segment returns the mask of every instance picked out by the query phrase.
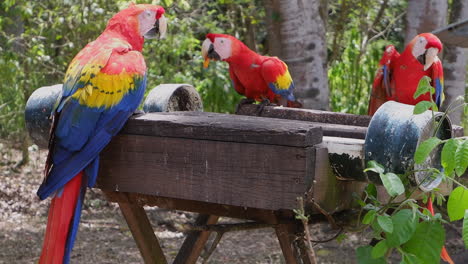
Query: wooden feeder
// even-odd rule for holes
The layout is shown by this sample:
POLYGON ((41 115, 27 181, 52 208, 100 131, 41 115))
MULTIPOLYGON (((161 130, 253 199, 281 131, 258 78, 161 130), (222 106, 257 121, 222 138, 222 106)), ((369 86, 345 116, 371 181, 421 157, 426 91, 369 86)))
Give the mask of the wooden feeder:
MULTIPOLYGON (((118 203, 146 263, 167 263, 143 206, 148 205, 164 208, 195 212, 200 214, 175 259, 174 263, 195 263, 202 251, 211 232, 217 231, 219 240, 222 234, 238 227, 249 228, 274 227, 287 263, 310 263, 303 240, 294 238, 301 237, 304 231, 302 223, 295 219, 294 209, 301 207, 299 201, 304 201, 306 211, 311 215, 310 222, 323 221, 332 214, 353 208, 353 193, 361 194, 366 186, 368 178, 362 171, 365 163, 365 145, 374 122, 370 117, 313 110, 266 106, 258 117, 258 105, 243 105, 239 110, 239 115, 234 115, 200 112, 201 102, 199 94, 180 92, 185 85, 161 85, 149 93, 145 103, 145 110, 159 112, 133 116, 100 155, 100 169, 96 188, 102 189, 109 201, 118 203), (220 216, 250 220, 254 222, 228 225, 216 225, 220 216), (187 112, 171 112, 176 110, 191 110, 187 112), (185 98, 179 98, 178 92, 185 98)), ((34 118, 25 118, 32 130, 46 131, 44 123, 33 120, 47 120, 48 113, 40 111, 34 118)), ((43 102, 30 97, 25 113, 45 108, 35 106, 34 102, 43 102)), ((48 102, 54 102, 57 94, 51 92, 48 102)), ((33 140, 47 140, 46 132, 42 137, 35 136, 33 140)), ((380 185, 378 193, 386 193, 380 185)), ((440 186, 447 191, 448 186, 440 186)))

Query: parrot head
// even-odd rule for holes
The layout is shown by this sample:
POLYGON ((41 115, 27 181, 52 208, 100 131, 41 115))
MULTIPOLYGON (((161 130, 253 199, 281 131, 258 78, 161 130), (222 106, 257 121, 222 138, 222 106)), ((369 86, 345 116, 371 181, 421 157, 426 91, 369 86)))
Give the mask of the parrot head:
POLYGON ((236 48, 241 44, 244 45, 239 40, 232 36, 224 34, 218 34, 208 33, 202 45, 202 55, 204 59, 204 68, 208 67, 210 60, 228 60, 234 53, 236 48))
POLYGON ((109 21, 107 25, 106 30, 118 31, 119 33, 127 35, 131 38, 139 37, 141 39, 145 38, 148 39, 160 38, 161 39, 165 37, 167 26, 167 21, 164 15, 165 11, 163 7, 157 5, 145 4, 135 4, 131 3, 129 7, 114 15, 109 21))
POLYGON ((435 61, 439 60, 437 55, 442 49, 442 44, 440 40, 434 35, 430 33, 423 33, 418 35, 409 43, 409 47, 412 47, 411 50, 413 56, 424 66, 423 69, 425 71, 429 69, 435 61))

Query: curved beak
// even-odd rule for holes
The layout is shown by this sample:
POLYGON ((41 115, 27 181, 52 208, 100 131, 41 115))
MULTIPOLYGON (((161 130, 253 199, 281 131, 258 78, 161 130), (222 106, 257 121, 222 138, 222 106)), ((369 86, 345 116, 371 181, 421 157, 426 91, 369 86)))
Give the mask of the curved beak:
POLYGON ((213 45, 210 39, 205 39, 202 45, 202 56, 204 59, 203 67, 206 68, 208 67, 210 60, 210 58, 208 58, 208 53, 210 49, 214 49, 213 46, 213 45))
POLYGON ((160 15, 162 16, 158 19, 156 21, 152 29, 151 29, 143 36, 147 39, 156 39, 154 38, 164 39, 166 35, 167 27, 167 19, 163 16, 165 15, 160 15))
POLYGON ((439 52, 440 51, 436 48, 430 48, 425 52, 424 69, 423 67, 424 71, 425 71, 431 67, 434 62, 438 60, 438 56, 437 55, 439 52))
POLYGON ((219 54, 215 51, 214 46, 210 39, 205 39, 205 40, 202 45, 202 55, 204 59, 204 63, 203 64, 204 68, 207 68, 210 60, 220 60, 221 58, 219 54))

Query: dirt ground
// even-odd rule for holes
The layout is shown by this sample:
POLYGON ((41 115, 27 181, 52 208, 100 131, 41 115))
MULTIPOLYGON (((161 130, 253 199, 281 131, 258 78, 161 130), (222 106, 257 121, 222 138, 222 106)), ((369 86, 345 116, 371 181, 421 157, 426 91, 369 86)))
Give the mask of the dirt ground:
MULTIPOLYGON (((39 201, 36 195, 36 191, 42 180, 42 171, 46 152, 38 149, 34 146, 30 147, 31 163, 19 169, 14 169, 20 158, 20 153, 0 142, 0 263, 36 263, 39 255, 46 222, 49 201, 39 201)), ((138 250, 129 230, 116 204, 107 203, 99 190, 93 188, 87 192, 80 228, 71 259, 71 263, 143 263, 138 250)), ((259 229, 261 230, 232 232, 225 235, 207 263, 284 263, 278 242, 272 229, 259 229)), ((156 234, 160 241, 169 263, 173 260, 185 236, 180 225, 194 220, 196 214, 176 211, 169 211, 153 207, 146 208, 156 234)), ((368 239, 352 234, 347 234, 347 238, 341 243, 334 241, 317 245, 315 249, 319 263, 355 263, 355 248, 368 243, 368 239)), ((461 226, 447 226, 448 248, 457 263, 468 263, 468 255, 461 240, 461 226)), ((316 240, 322 240, 334 235, 335 231, 331 230, 326 223, 310 226, 312 235, 316 240)), ((220 222, 231 222, 236 220, 222 218, 220 222)))

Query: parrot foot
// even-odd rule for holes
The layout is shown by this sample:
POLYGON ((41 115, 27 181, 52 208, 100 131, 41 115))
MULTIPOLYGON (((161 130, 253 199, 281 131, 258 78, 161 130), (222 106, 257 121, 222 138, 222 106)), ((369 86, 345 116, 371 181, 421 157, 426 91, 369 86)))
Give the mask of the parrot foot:
POLYGON ((264 99, 260 102, 259 107, 256 114, 257 116, 261 116, 261 114, 263 111, 265 106, 277 106, 276 104, 272 103, 271 103, 269 99, 264 99))
POLYGON ((242 105, 248 104, 252 104, 256 101, 253 99, 248 98, 244 98, 242 99, 241 99, 239 103, 238 103, 236 107, 235 114, 238 114, 242 105))

